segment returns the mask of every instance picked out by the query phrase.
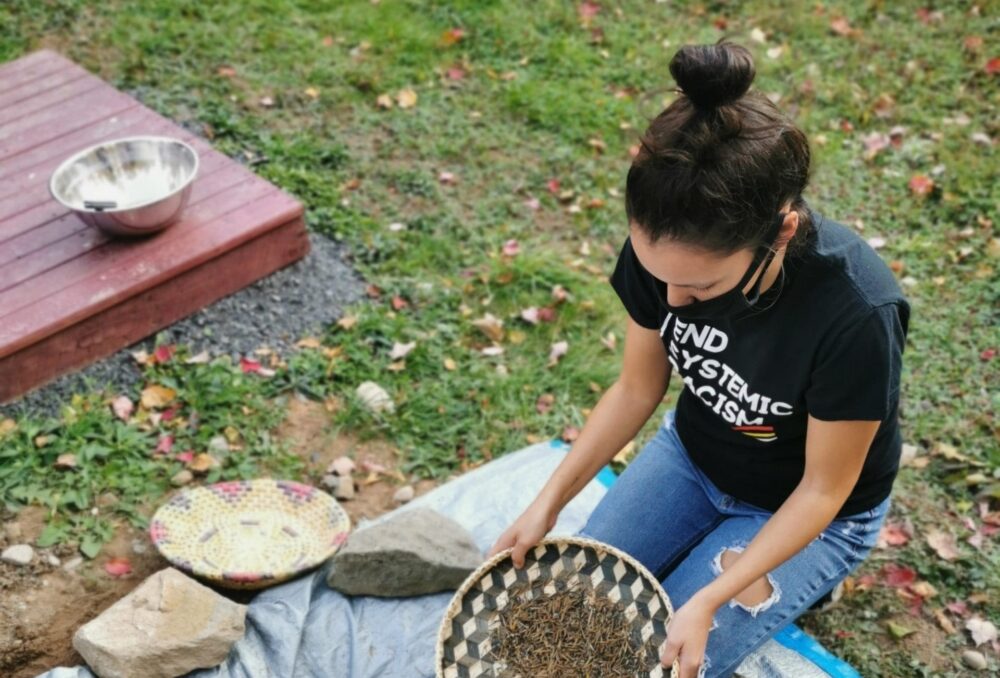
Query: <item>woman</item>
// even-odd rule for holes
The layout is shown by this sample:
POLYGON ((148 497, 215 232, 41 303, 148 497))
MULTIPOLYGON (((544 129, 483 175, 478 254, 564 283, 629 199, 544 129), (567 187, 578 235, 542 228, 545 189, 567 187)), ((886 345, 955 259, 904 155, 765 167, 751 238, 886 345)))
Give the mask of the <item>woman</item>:
POLYGON ((669 65, 682 94, 650 123, 628 174, 625 199, 629 230, 610 281, 628 312, 622 374, 602 397, 574 445, 530 506, 496 541, 490 555, 510 547, 515 565, 554 526, 558 513, 641 428, 663 398, 671 373, 677 373, 684 386, 675 409, 603 498, 579 534, 609 543, 634 556, 661 580, 676 610, 660 657, 666 666, 679 659, 682 678, 730 676, 744 657, 829 592, 869 554, 887 512, 901 448, 898 415, 899 378, 910 309, 891 272, 874 251, 851 230, 814 212, 801 197, 809 178, 808 140, 764 95, 748 91, 756 71, 747 49, 720 39, 715 45, 685 45, 669 65))

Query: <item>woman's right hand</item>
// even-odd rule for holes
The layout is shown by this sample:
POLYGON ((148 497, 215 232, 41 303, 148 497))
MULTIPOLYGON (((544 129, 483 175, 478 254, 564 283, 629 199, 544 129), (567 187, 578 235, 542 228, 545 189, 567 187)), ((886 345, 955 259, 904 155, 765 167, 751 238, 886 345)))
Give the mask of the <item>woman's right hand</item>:
POLYGON ((558 517, 558 513, 536 499, 497 540, 491 548, 486 559, 507 548, 513 547, 511 555, 513 563, 517 569, 523 567, 527 551, 538 543, 554 526, 558 517))

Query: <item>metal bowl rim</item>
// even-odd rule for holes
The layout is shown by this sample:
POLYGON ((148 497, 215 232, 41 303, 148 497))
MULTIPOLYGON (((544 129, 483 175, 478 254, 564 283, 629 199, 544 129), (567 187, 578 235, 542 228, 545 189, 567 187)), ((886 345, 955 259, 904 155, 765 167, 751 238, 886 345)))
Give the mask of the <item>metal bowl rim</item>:
POLYGON ((188 143, 178 138, 174 137, 151 135, 137 135, 106 140, 92 145, 79 151, 65 160, 53 171, 48 183, 49 194, 63 206, 76 212, 83 212, 95 214, 110 214, 124 212, 146 207, 166 199, 183 191, 191 184, 196 177, 200 166, 200 157, 196 150, 188 143), (194 159, 194 164, 190 175, 186 181, 170 194, 138 204, 125 207, 110 209, 90 209, 69 204, 58 195, 54 187, 54 181, 58 175, 75 161, 101 147, 132 141, 157 141, 175 143, 180 145, 187 149, 194 159))

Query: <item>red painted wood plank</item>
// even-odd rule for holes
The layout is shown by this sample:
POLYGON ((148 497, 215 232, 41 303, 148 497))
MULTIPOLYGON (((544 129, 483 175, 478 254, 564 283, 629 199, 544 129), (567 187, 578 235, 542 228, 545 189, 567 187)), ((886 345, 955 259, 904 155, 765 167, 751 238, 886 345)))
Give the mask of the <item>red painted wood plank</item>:
POLYGON ((64 116, 75 108, 76 100, 82 95, 90 91, 98 89, 105 89, 109 87, 97 78, 92 76, 84 76, 47 91, 40 91, 34 96, 25 98, 18 102, 0 109, 0 129, 19 120, 36 117, 48 109, 59 108, 64 116))
MULTIPOLYGON (((51 243, 44 247, 32 249, 12 257, 13 252, 19 243, 8 241, 0 254, 0 292, 27 281, 31 278, 73 259, 111 240, 98 229, 87 226, 81 219, 82 228, 76 229, 68 236, 51 243)), ((233 172, 229 160, 216 152, 212 157, 217 159, 207 164, 205 174, 196 178, 185 214, 195 218, 199 213, 199 207, 205 200, 214 201, 222 198, 221 194, 238 183, 251 180, 243 173, 233 172)), ((41 230, 37 228, 25 234, 21 246, 32 243, 27 237, 41 230)), ((72 227, 73 222, 65 219, 66 227, 72 227)))
POLYGON ((32 81, 58 70, 67 68, 67 64, 75 66, 71 61, 67 60, 57 53, 47 50, 42 50, 8 63, 0 69, 0 96, 11 89, 32 81))
POLYGON ((0 96, 0 120, 3 120, 6 110, 25 100, 42 95, 64 86, 76 80, 95 77, 81 69, 77 70, 64 69, 44 76, 36 80, 11 89, 0 96))
MULTIPOLYGON (((60 157, 52 159, 44 165, 44 171, 31 173, 33 178, 26 181, 15 194, 0 199, 0 246, 6 240, 58 217, 71 212, 52 198, 48 189, 48 179, 64 158, 60 157)), ((171 136, 189 143, 202 158, 217 152, 191 132, 175 127, 159 128, 171 136)))
MULTIPOLYGON (((0 358, 9 355, 88 317, 216 257, 240 244, 301 216, 303 206, 289 195, 276 189, 198 228, 169 229, 141 244, 114 242, 68 263, 78 271, 72 280, 61 279, 59 292, 40 298, 33 293, 27 306, 4 314, 0 327, 0 358), (191 251, 194 244, 199 248, 196 252, 191 251)), ((0 310, 9 307, 0 301, 0 310)))
POLYGON ((74 112, 70 114, 63 107, 53 107, 40 112, 36 115, 25 117, 0 126, 0 157, 4 157, 20 150, 32 147, 47 140, 53 136, 80 129, 106 117, 113 115, 138 104, 134 99, 109 87, 92 90, 73 101, 74 112))
POLYGON ((146 337, 203 307, 303 257, 309 250, 309 242, 303 220, 299 218, 272 230, 143 293, 126 300, 0 360, 0 403, 9 401, 63 373, 109 355, 146 337))
POLYGON ((53 168, 64 158, 79 150, 105 139, 125 136, 138 126, 145 124, 159 124, 162 120, 151 111, 138 104, 121 113, 103 118, 86 127, 50 138, 27 149, 5 155, 0 163, 0 185, 6 185, 9 180, 16 177, 27 177, 42 163, 52 158, 60 159, 52 164, 53 168))

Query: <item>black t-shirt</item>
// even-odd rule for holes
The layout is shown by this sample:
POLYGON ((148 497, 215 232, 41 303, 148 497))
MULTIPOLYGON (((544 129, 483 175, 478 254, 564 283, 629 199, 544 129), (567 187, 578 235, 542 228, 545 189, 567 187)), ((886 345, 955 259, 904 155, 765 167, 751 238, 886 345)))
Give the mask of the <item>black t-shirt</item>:
POLYGON ((909 317, 909 305, 889 268, 868 244, 847 227, 811 211, 814 227, 801 254, 785 257, 783 273, 761 297, 755 309, 729 320, 685 322, 669 314, 665 305, 666 285, 642 268, 627 237, 609 280, 632 318, 643 327, 659 330, 673 370, 685 383, 676 407, 676 430, 694 462, 723 491, 743 501, 775 512, 799 483, 804 472, 807 415, 823 420, 878 420, 882 422, 867 455, 860 477, 837 517, 856 514, 876 506, 889 495, 897 472, 901 449, 898 410, 901 363, 909 317))

